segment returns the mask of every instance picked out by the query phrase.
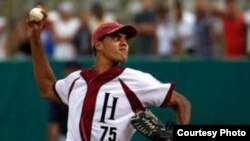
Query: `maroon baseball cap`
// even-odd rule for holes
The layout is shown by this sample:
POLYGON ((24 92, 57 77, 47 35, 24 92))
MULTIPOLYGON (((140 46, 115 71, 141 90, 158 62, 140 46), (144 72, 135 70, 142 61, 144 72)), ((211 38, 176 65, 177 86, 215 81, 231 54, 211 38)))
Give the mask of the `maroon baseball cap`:
POLYGON ((116 32, 120 31, 126 34, 128 38, 131 38, 137 35, 137 31, 135 27, 131 25, 124 25, 117 22, 108 22, 104 23, 98 26, 96 30, 93 32, 92 36, 91 45, 92 43, 92 47, 93 49, 94 45, 98 40, 106 35, 116 32))

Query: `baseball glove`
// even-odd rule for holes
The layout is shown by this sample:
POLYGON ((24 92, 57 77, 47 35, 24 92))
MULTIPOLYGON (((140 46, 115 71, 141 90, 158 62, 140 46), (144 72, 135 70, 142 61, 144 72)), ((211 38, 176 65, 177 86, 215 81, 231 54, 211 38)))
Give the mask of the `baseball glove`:
POLYGON ((131 120, 131 124, 133 125, 136 130, 149 139, 153 141, 172 141, 172 131, 167 129, 161 121, 148 109, 144 110, 146 111, 141 111, 136 113, 132 118, 131 120))

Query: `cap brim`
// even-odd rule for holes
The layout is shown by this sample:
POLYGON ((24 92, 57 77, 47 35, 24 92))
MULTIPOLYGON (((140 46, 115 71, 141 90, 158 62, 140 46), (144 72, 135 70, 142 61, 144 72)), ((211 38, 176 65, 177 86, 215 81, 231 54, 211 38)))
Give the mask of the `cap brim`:
POLYGON ((136 36, 138 32, 137 31, 135 27, 131 25, 123 25, 123 26, 116 28, 107 33, 107 34, 111 34, 117 32, 121 32, 126 34, 128 38, 132 38, 136 36))

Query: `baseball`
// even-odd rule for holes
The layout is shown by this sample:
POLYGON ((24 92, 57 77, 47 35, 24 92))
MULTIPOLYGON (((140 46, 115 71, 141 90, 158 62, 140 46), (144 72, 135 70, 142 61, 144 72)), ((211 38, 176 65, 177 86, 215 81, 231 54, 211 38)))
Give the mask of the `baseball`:
POLYGON ((43 12, 42 14, 42 9, 37 7, 32 9, 31 10, 29 14, 29 17, 31 21, 36 21, 37 22, 41 21, 44 17, 43 12))

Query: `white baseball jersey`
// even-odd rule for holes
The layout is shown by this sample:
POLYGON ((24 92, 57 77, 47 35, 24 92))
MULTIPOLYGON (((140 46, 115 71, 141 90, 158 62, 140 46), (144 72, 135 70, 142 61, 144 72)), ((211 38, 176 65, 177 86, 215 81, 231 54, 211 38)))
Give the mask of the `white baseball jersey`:
POLYGON ((136 131, 130 123, 130 119, 139 108, 144 107, 156 106, 159 107, 166 107, 173 91, 174 85, 170 83, 163 84, 147 73, 128 68, 119 67, 115 67, 98 76, 97 77, 94 69, 88 69, 74 72, 65 78, 57 81, 54 86, 54 89, 61 101, 69 106, 68 123, 67 141, 126 141, 131 140, 133 133, 136 131))

